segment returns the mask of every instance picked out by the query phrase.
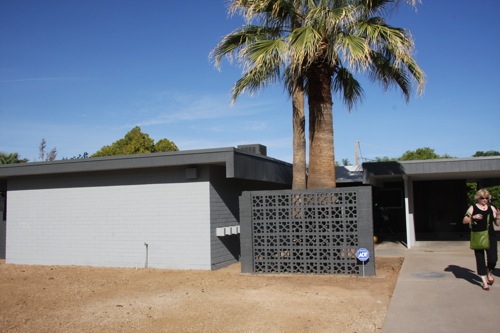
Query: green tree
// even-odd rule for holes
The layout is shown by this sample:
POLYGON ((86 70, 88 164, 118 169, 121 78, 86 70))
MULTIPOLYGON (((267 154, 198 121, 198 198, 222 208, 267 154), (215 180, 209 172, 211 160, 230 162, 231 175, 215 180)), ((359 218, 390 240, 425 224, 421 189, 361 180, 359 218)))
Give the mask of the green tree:
POLYGON ((158 151, 177 151, 178 149, 176 145, 168 140, 164 139, 158 141, 159 147, 155 147, 154 141, 148 134, 142 133, 140 127, 136 126, 121 139, 117 140, 113 144, 102 147, 98 152, 94 153, 91 157, 115 156, 120 155, 142 154, 151 153, 158 151))
MULTIPOLYGON (((476 182, 467 182, 466 185, 467 189, 467 193, 466 193, 468 205, 472 205, 472 204, 476 203, 475 196, 478 190, 479 190, 478 185, 476 182)), ((497 209, 500 208, 500 186, 498 185, 496 186, 492 186, 487 188, 490 193, 491 197, 491 201, 490 204, 491 204, 497 208, 497 209)))
POLYGON ((346 158, 344 159, 342 159, 342 166, 349 166, 351 165, 350 161, 346 158))
POLYGON ((497 208, 497 209, 500 208, 500 186, 496 185, 498 186, 492 186, 487 189, 489 190, 491 197, 491 204, 497 208))
POLYGON ((159 152, 178 151, 179 150, 177 146, 171 141, 165 138, 158 141, 154 144, 154 150, 155 152, 159 152))
POLYGON ((414 151, 407 151, 400 157, 397 160, 401 161, 416 160, 442 159, 445 158, 455 158, 447 154, 441 155, 435 153, 434 149, 428 147, 424 147, 422 148, 418 148, 414 151))
POLYGON ((467 195, 466 193, 468 205, 471 205, 475 203, 475 195, 478 189, 477 187, 477 183, 475 182, 468 182, 466 183, 467 191, 467 195))
POLYGON ((414 151, 406 151, 402 156, 397 159, 401 161, 414 160, 425 160, 434 159, 438 159, 441 157, 436 153, 435 153, 434 149, 427 147, 423 147, 425 148, 418 148, 414 151))
MULTIPOLYGON (((400 88, 404 96, 409 99, 412 78, 418 83, 418 92, 423 91, 424 75, 412 57, 413 40, 407 31, 387 25, 382 17, 378 16, 394 8, 400 1, 383 0, 373 1, 350 0, 336 1, 233 0, 249 18, 254 18, 261 25, 255 26, 249 24, 225 37, 214 51, 217 59, 228 54, 236 57, 244 66, 244 76, 233 86, 233 97, 246 89, 257 89, 280 80, 290 87, 299 80, 303 80, 308 102, 309 116, 309 153, 308 188, 336 187, 333 137, 332 92, 339 94, 350 110, 362 97, 362 90, 354 75, 357 71, 367 72, 374 81, 381 82, 386 90, 392 85, 400 88), (300 19, 296 25, 281 19, 283 12, 295 11, 300 19)), ((408 0, 413 6, 417 2, 408 0)))
POLYGON ((77 156, 69 157, 71 158, 64 157, 63 160, 70 160, 81 159, 85 159, 89 157, 89 154, 86 152, 82 153, 84 154, 80 154, 77 156))
POLYGON ((0 152, 0 164, 10 164, 23 163, 27 163, 28 161, 28 159, 22 159, 20 158, 18 153, 6 153, 0 152))
POLYGON ((482 151, 478 151, 471 157, 476 157, 493 156, 499 156, 500 154, 500 152, 491 150, 489 151, 484 152, 482 151))
POLYGON ((388 156, 384 156, 382 157, 375 157, 375 162, 386 162, 398 160, 394 158, 389 158, 388 156))

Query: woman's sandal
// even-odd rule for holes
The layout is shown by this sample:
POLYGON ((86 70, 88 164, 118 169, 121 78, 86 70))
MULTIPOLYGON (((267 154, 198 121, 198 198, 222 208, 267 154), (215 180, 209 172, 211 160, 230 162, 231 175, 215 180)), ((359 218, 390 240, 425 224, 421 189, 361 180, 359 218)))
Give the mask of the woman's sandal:
POLYGON ((494 283, 494 279, 492 273, 492 271, 488 270, 488 272, 487 281, 489 285, 493 285, 494 283), (491 281, 489 278, 490 274, 492 276, 491 281))
POLYGON ((490 289, 488 285, 489 284, 483 284, 482 286, 482 290, 487 291, 491 290, 490 289))

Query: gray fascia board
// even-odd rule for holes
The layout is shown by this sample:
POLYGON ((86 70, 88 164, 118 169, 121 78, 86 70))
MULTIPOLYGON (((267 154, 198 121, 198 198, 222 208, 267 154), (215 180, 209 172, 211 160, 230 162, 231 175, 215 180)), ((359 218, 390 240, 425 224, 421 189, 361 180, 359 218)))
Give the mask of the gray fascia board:
POLYGON ((500 171, 500 157, 493 158, 489 157, 482 158, 478 157, 479 158, 455 159, 443 159, 423 161, 407 161, 401 162, 407 174, 419 174, 451 172, 470 172, 493 171, 500 171))
MULTIPOLYGON (((289 163, 274 159, 266 156, 244 152, 238 149, 234 155, 234 173, 232 176, 235 178, 262 181, 283 184, 292 184, 293 165, 289 163)), ((227 172, 230 171, 228 167, 227 172)))
POLYGON ((9 177, 52 174, 105 171, 148 168, 203 164, 213 164, 224 165, 231 162, 235 149, 232 147, 224 148, 158 153, 134 155, 128 155, 108 157, 99 157, 82 159, 66 160, 46 162, 37 162, 14 164, 0 165, 0 179, 4 179, 9 177))
POLYGON ((365 175, 365 182, 372 178, 388 179, 393 178, 402 178, 403 174, 409 176, 415 179, 425 180, 440 179, 464 179, 476 177, 477 178, 500 178, 500 156, 494 156, 492 157, 458 158, 450 159, 423 160, 407 161, 381 162, 377 162, 363 163, 363 168, 365 175))
POLYGON ((278 183, 291 184, 291 176, 292 168, 291 164, 261 155, 244 152, 233 147, 221 148, 158 153, 134 155, 129 155, 68 160, 0 165, 0 183, 10 177, 72 173, 138 169, 163 167, 205 165, 209 164, 226 166, 226 178, 238 178, 250 180, 268 181, 278 183))

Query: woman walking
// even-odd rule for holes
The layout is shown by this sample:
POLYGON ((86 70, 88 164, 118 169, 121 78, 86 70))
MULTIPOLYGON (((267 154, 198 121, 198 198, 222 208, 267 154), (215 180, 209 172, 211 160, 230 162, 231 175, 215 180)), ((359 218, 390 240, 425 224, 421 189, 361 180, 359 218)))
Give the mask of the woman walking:
POLYGON ((482 278, 482 289, 486 291, 489 290, 489 286, 494 284, 494 280, 493 273, 498 259, 497 250, 497 242, 494 229, 493 224, 500 225, 500 212, 493 206, 489 205, 490 197, 490 192, 486 189, 480 189, 475 196, 476 203, 469 207, 462 222, 465 224, 471 224, 471 231, 476 232, 488 230, 490 245, 489 249, 485 250, 474 250, 477 269, 477 274, 482 278))

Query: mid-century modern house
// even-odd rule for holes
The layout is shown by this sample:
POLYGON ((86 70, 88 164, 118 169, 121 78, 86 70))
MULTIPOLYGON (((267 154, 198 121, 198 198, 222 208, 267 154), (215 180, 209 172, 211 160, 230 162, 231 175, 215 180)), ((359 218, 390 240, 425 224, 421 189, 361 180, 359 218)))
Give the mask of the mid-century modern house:
MULTIPOLYGON (((0 209, 0 258, 5 258, 7 263, 27 264, 170 268, 175 269, 217 269, 238 261, 240 254, 240 215, 239 198, 243 192, 291 189, 292 165, 267 156, 265 145, 246 145, 245 146, 151 154, 0 165, 0 209)), ((361 169, 337 168, 338 187, 363 186, 372 188, 373 203, 384 207, 389 215, 391 231, 411 248, 418 240, 438 239, 442 240, 465 239, 468 230, 461 222, 466 208, 466 182, 477 182, 480 188, 500 184, 500 157, 493 157, 397 162, 364 163, 361 169)))
POLYGON ((2 202, 3 246, 7 263, 28 264, 171 268, 176 269, 215 269, 236 262, 239 258, 239 214, 238 199, 243 191, 283 189, 291 187, 292 165, 266 156, 266 147, 259 145, 246 145, 236 147, 111 157, 0 165, 0 192, 6 193, 6 206, 2 202))

